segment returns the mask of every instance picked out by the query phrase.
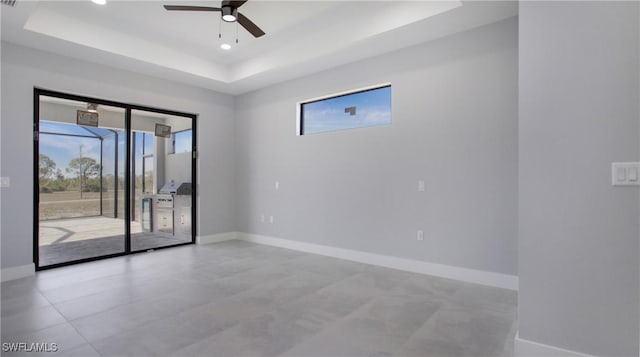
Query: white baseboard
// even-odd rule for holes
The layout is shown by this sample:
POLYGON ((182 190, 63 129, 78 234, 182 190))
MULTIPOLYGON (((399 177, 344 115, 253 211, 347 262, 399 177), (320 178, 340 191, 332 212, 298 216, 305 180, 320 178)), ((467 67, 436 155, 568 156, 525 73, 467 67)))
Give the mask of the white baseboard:
POLYGON ((3 282, 14 280, 35 275, 35 263, 20 266, 5 268, 0 269, 0 281, 3 282))
POLYGON ((358 262, 368 264, 441 277, 479 284, 513 290, 518 290, 518 276, 445 265, 427 262, 352 250, 284 239, 272 237, 238 232, 236 237, 241 240, 322 255, 358 262))
POLYGON ((527 340, 520 338, 518 332, 515 337, 514 350, 514 356, 517 357, 593 357, 593 356, 574 351, 527 340))
POLYGON ((236 239, 237 237, 237 233, 235 232, 225 232, 227 233, 223 233, 203 236, 197 236, 196 239, 196 244, 208 244, 221 242, 236 239))

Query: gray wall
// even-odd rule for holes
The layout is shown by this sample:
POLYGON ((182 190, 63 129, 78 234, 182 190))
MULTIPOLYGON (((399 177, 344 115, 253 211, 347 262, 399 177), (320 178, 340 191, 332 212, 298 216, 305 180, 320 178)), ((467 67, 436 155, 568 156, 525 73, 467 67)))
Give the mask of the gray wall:
POLYGON ((237 215, 238 231, 514 275, 517 269, 517 20, 513 18, 470 31, 291 81, 241 96, 237 100, 237 215), (392 82, 392 125, 296 137, 296 101, 385 82, 392 82), (417 180, 426 181, 426 192, 417 192, 417 180), (424 242, 415 240, 418 229, 425 231, 424 242), (268 223, 269 215, 275 216, 275 224, 268 223), (275 191, 275 181, 280 181, 280 189, 275 191), (260 222, 264 213, 267 222, 260 222))
POLYGON ((203 212, 198 222, 198 235, 207 235, 235 230, 234 207, 234 97, 102 66, 2 42, 1 133, 1 175, 11 177, 11 188, 2 188, 1 213, 1 254, 3 268, 23 265, 32 263, 33 221, 33 168, 32 130, 33 116, 33 86, 65 92, 198 114, 198 143, 201 153, 198 169, 199 190, 199 212, 203 212))
POLYGON ((637 187, 611 187, 611 163, 615 161, 636 161, 640 160, 639 65, 639 14, 637 2, 613 3, 580 2, 562 3, 523 2, 520 7, 519 168, 519 334, 521 338, 594 355, 638 356, 639 256, 640 193, 637 187))

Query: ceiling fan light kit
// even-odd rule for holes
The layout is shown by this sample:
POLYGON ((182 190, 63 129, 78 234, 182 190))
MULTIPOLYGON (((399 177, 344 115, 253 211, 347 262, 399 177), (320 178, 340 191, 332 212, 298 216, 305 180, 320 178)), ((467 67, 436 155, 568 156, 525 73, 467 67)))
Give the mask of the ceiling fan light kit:
POLYGON ((197 11, 220 12, 222 20, 226 22, 234 22, 236 21, 244 28, 256 38, 265 35, 265 32, 262 30, 248 18, 241 13, 239 13, 237 9, 244 4, 248 0, 239 0, 233 1, 227 0, 223 0, 220 8, 216 7, 196 6, 172 5, 164 5, 164 8, 169 11, 197 11))
POLYGON ((226 22, 235 22, 237 19, 237 9, 229 6, 224 6, 220 9, 222 9, 222 20, 226 22))

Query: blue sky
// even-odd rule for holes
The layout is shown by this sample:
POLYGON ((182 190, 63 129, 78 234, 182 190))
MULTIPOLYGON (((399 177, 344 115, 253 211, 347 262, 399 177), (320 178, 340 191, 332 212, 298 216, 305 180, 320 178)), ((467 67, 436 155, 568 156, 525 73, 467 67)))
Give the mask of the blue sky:
POLYGON ((386 125, 391 123, 391 86, 377 89, 305 104, 303 105, 304 115, 304 134, 309 134, 354 128, 366 126, 386 125), (356 115, 351 115, 345 112, 345 108, 356 106, 356 115))

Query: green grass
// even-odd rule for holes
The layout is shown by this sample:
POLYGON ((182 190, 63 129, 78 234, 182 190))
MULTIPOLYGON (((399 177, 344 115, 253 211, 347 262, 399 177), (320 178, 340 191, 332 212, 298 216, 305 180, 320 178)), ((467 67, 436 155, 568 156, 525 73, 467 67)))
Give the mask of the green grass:
MULTIPOLYGON (((62 192, 44 193, 40 193, 40 202, 68 201, 69 200, 80 200, 81 196, 79 191, 60 191, 62 192)), ((98 192, 82 192, 82 199, 100 199, 100 193, 98 192)))

